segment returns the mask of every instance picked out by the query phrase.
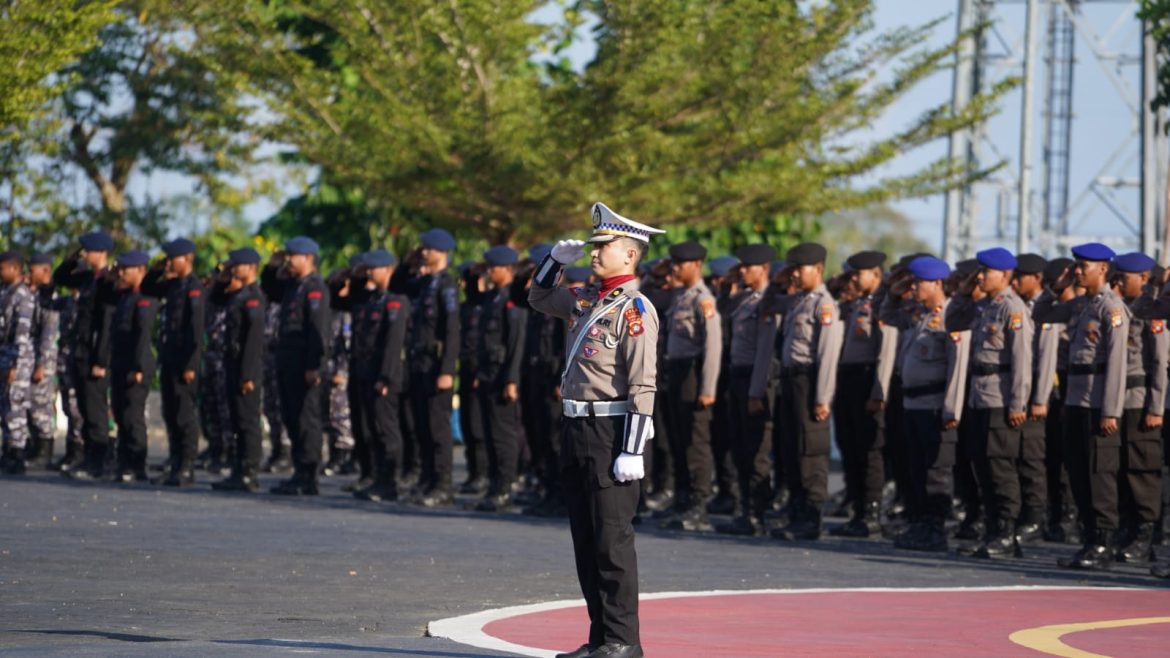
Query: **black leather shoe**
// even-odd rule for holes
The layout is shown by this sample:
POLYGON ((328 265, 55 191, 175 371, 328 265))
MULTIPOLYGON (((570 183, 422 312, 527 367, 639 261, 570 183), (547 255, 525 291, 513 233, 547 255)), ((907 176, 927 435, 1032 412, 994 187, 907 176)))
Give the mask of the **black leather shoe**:
POLYGON ((374 485, 374 480, 370 477, 363 477, 353 482, 342 486, 341 491, 343 492, 356 494, 369 488, 374 485))
POLYGON ((485 477, 480 476, 475 478, 470 478, 461 485, 459 490, 461 494, 482 496, 486 493, 490 485, 489 480, 485 477))
POLYGON ((710 514, 727 515, 731 515, 735 513, 737 505, 734 496, 721 492, 712 499, 707 505, 707 512, 710 514))
POLYGON ((644 654, 640 645, 627 645, 615 643, 608 643, 598 646, 584 658, 642 658, 644 654))
POLYGON ((1154 523, 1140 523, 1129 538, 1126 544, 1117 551, 1115 559, 1120 562, 1136 563, 1147 562, 1154 562, 1156 558, 1153 547, 1154 523))
POLYGON ((172 471, 163 484, 164 486, 179 487, 186 487, 195 485, 195 479, 193 471, 189 470, 178 470, 172 471))
POLYGON ((474 510, 484 512, 500 512, 504 511, 512 504, 511 495, 504 493, 499 494, 488 494, 475 505, 474 510))
POLYGON ((235 474, 224 480, 212 483, 211 488, 217 491, 233 491, 253 493, 257 493, 260 489, 260 485, 254 474, 235 474))
POLYGON ((416 502, 423 507, 434 508, 448 507, 454 504, 454 496, 449 490, 441 489, 435 489, 418 498, 416 502))
POLYGON ((980 540, 985 531, 985 524, 979 518, 966 517, 958 528, 954 536, 959 540, 980 540))
POLYGON ((297 466, 297 472, 290 478, 271 488, 270 493, 277 495, 291 496, 314 495, 319 494, 316 478, 316 465, 297 466))
POLYGON ((556 654, 555 658, 585 658, 598 647, 594 645, 584 644, 574 651, 556 654))
POLYGON ((833 536, 856 538, 866 538, 879 535, 881 531, 881 525, 877 515, 871 518, 868 516, 855 516, 848 522, 840 526, 834 527, 828 533, 833 536))
POLYGON ((1085 532, 1086 544, 1072 556, 1065 558, 1058 558, 1057 563, 1059 567, 1080 570, 1104 570, 1110 568, 1114 561, 1114 552, 1111 543, 1110 532, 1106 531, 1085 532))
POLYGON ((991 558, 1022 557, 1022 552, 1013 528, 1007 526, 995 536, 985 541, 976 549, 974 556, 981 558, 991 558))
POLYGON ((705 508, 701 505, 696 505, 677 516, 673 518, 665 520, 660 526, 665 529, 697 532, 709 532, 713 530, 712 524, 710 522, 705 508))
POLYGON ((377 482, 373 485, 365 489, 353 492, 353 496, 357 499, 378 503, 387 502, 393 502, 397 501, 399 496, 397 485, 392 482, 377 482))
POLYGON ((674 492, 670 489, 664 489, 649 496, 645 499, 646 507, 653 512, 668 509, 674 504, 674 492))
POLYGON ((1044 526, 1039 523, 1024 523, 1016 526, 1016 541, 1021 544, 1039 543, 1043 538, 1044 532, 1044 526))
POLYGON ((944 552, 948 551, 947 535, 941 522, 916 524, 896 538, 894 542, 895 547, 906 550, 933 552, 944 552))
POLYGON ((763 533, 763 525, 750 517, 741 515, 733 518, 729 523, 724 523, 715 527, 715 531, 720 534, 725 534, 739 536, 757 536, 763 533))
POLYGON ((1151 567, 1150 572, 1152 576, 1163 579, 1170 579, 1170 564, 1159 564, 1151 567))
POLYGON ((822 531, 821 515, 819 509, 809 507, 785 527, 772 529, 771 536, 775 539, 790 541, 798 541, 802 540, 813 541, 820 539, 822 531))

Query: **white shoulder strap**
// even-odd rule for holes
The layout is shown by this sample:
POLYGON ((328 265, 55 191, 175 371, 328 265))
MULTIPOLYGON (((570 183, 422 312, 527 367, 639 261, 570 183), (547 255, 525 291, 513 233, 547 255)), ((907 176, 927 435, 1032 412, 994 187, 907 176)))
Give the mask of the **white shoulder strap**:
MULTIPOLYGON (((583 342, 590 329, 604 316, 610 307, 606 307, 599 303, 594 308, 594 312, 579 332, 566 358, 566 362, 561 375, 561 386, 563 391, 566 377, 574 363, 583 342)), ((613 303, 613 305, 621 304, 623 310, 631 301, 627 294, 621 294, 613 303)))

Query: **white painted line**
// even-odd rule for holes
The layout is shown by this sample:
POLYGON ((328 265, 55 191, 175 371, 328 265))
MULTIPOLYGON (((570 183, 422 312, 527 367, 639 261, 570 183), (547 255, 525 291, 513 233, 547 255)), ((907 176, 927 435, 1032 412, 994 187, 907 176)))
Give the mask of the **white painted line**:
MULTIPOLYGON (((553 658, 557 652, 518 645, 487 634, 482 629, 493 622, 527 614, 551 611, 574 607, 584 607, 584 600, 563 600, 493 609, 456 617, 430 622, 427 631, 428 636, 447 639, 478 648, 541 658, 553 658)), ((1153 590, 1159 588, 1119 587, 1050 586, 1021 586, 933 588, 824 588, 790 589, 724 590, 659 592, 639 595, 641 601, 680 598, 692 598, 740 595, 809 594, 847 592, 859 593, 968 592, 993 591, 1090 591, 1113 590, 1153 590)), ((581 643, 587 639, 588 625, 584 618, 582 622, 581 643)), ((563 647, 560 651, 571 651, 579 645, 563 647)))

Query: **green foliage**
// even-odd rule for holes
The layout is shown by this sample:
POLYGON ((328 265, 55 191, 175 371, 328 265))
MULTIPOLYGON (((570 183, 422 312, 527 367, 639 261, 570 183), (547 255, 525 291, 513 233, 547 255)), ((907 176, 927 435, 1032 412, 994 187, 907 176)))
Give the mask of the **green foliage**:
POLYGON ((188 0, 207 59, 240 74, 278 117, 269 127, 342 185, 362 190, 370 208, 407 208, 427 223, 471 230, 491 242, 549 237, 585 223, 591 201, 606 200, 619 212, 656 225, 760 222, 762 218, 811 217, 903 197, 931 194, 985 175, 940 159, 909 175, 879 178, 880 169, 900 154, 986 119, 1009 83, 977 98, 956 116, 944 102, 891 135, 860 143, 858 137, 917 81, 951 65, 955 46, 931 49, 924 45, 936 23, 875 34, 869 21, 874 0, 829 0, 819 3, 670 0, 580 1, 567 4, 562 24, 541 27, 528 18, 543 3, 529 0, 450 0, 434 3, 315 0, 247 1, 219 10, 188 0), (579 75, 559 55, 587 11, 599 17, 597 58, 579 75), (532 54, 550 55, 548 64, 534 65, 532 54))
POLYGON ((67 76, 55 75, 96 42, 99 29, 113 18, 112 9, 115 4, 112 0, 7 0, 0 4, 0 86, 0 142, 19 139, 25 127, 59 91, 74 80, 67 76))
POLYGON ((1138 13, 1139 18, 1144 21, 1155 42, 1160 63, 1157 73, 1157 92, 1155 97, 1151 102, 1152 108, 1165 108, 1170 107, 1170 0, 1142 0, 1138 13))

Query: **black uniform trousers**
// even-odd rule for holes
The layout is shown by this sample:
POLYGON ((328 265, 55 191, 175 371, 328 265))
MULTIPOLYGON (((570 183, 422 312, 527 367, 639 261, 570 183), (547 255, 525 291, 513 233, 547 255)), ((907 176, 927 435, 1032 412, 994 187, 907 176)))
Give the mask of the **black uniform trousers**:
POLYGON ((421 469, 420 482, 425 490, 450 491, 452 487, 453 438, 451 422, 453 395, 453 389, 442 391, 436 390, 437 371, 410 373, 410 398, 414 428, 418 441, 421 469))
POLYGON ((460 407, 459 419, 469 480, 486 477, 488 472, 485 432, 479 398, 472 384, 475 376, 474 370, 462 369, 460 376, 460 387, 459 391, 460 407))
POLYGON ((1077 505, 1079 518, 1087 535, 1096 531, 1111 531, 1119 528, 1118 493, 1118 475, 1121 459, 1121 431, 1115 432, 1108 437, 1100 433, 1101 410, 1075 406, 1066 406, 1064 410, 1065 416, 1065 456, 1074 498, 1077 505))
POLYGON ((1023 523, 1042 523, 1048 506, 1047 498, 1048 492, 1046 458, 1046 422, 1035 420, 1027 420, 1020 428, 1020 451, 1017 464, 1020 482, 1021 502, 1021 515, 1018 520, 1023 523))
POLYGON ((533 454, 533 461, 548 496, 560 495, 559 475, 559 438, 556 432, 560 421, 562 406, 554 391, 559 384, 559 377, 546 371, 543 367, 538 365, 524 373, 521 388, 521 418, 527 438, 533 454))
POLYGON ((251 393, 245 394, 241 391, 242 382, 238 371, 229 364, 226 380, 231 424, 235 440, 235 456, 237 475, 247 472, 254 474, 259 470, 263 455, 261 421, 262 380, 253 380, 254 388, 251 393))
POLYGON ((111 401, 114 418, 117 425, 117 455, 119 468, 140 470, 145 468, 147 453, 147 437, 145 413, 146 398, 150 388, 151 373, 144 373, 144 381, 137 384, 126 383, 129 371, 113 370, 111 374, 111 401))
MULTIPOLYGON (((729 391, 730 381, 729 375, 725 371, 720 373, 716 389, 716 400, 712 410, 711 441, 716 483, 721 495, 729 495, 738 499, 737 483, 738 479, 731 447, 732 441, 732 423, 729 391)), ((776 459, 774 464, 780 464, 782 460, 776 459)), ((783 482, 777 479, 777 487, 783 482)), ((730 367, 724 363, 724 370, 730 367)), ((773 445, 780 445, 774 439, 773 445)))
POLYGON ((974 427, 978 424, 973 418, 973 414, 968 412, 963 415, 958 431, 958 447, 954 471, 955 493, 960 500, 964 511, 965 521, 975 521, 983 518, 984 507, 978 480, 975 473, 975 454, 978 450, 974 445, 981 443, 975 436, 974 427))
POLYGON ((520 406, 518 400, 506 401, 503 396, 503 386, 481 382, 476 391, 486 433, 486 443, 491 484, 491 494, 509 494, 518 474, 523 429, 520 417, 520 406))
POLYGON ((323 433, 322 418, 324 385, 320 383, 314 386, 308 386, 305 381, 305 368, 297 357, 282 352, 279 358, 277 375, 282 417, 292 443, 292 455, 294 463, 301 467, 314 468, 319 464, 322 455, 323 433))
POLYGON ((911 520, 942 524, 950 511, 953 492, 953 471, 958 439, 957 430, 942 430, 943 419, 941 410, 904 409, 902 417, 906 433, 905 442, 907 453, 905 458, 909 468, 910 486, 903 497, 911 520))
MULTIPOLYGON (((372 439, 372 426, 370 420, 365 417, 363 406, 363 388, 373 387, 373 383, 351 375, 346 382, 346 397, 349 408, 351 432, 354 440, 353 454, 359 465, 360 478, 369 478, 374 476, 374 454, 376 449, 372 439)), ((351 366, 350 373, 354 372, 351 366)))
POLYGON ((886 479, 894 482, 899 496, 911 486, 907 458, 908 450, 905 443, 907 435, 904 425, 903 389, 900 375, 896 373, 891 376, 883 417, 885 443, 884 454, 886 479))
POLYGON ((83 421, 82 433, 86 448, 87 454, 99 456, 104 455, 110 444, 109 419, 110 413, 108 391, 110 384, 109 375, 99 378, 91 377, 91 370, 88 356, 84 357, 75 357, 71 364, 77 384, 78 398, 83 421))
POLYGON ((197 394, 199 386, 198 377, 189 384, 182 379, 182 369, 174 369, 163 366, 160 376, 162 412, 167 431, 169 452, 172 465, 181 470, 192 469, 198 450, 199 428, 197 414, 197 394))
POLYGON ((819 423, 814 420, 815 393, 814 389, 816 372, 790 371, 782 373, 782 392, 784 440, 782 450, 791 498, 790 514, 793 518, 805 511, 820 512, 827 497, 828 476, 831 441, 830 425, 827 419, 819 423))
POLYGON ((1140 523, 1153 523, 1161 517, 1163 447, 1160 428, 1154 429, 1143 428, 1142 423, 1145 414, 1143 409, 1125 409, 1120 424, 1122 439, 1120 474, 1120 498, 1122 509, 1132 512, 1132 518, 1122 520, 1140 523))
POLYGON ((838 370, 838 386, 833 411, 837 444, 841 453, 847 496, 852 503, 855 514, 860 515, 869 503, 880 503, 885 477, 883 450, 885 442, 884 416, 869 413, 865 407, 871 396, 876 374, 876 366, 872 364, 850 364, 841 366, 838 370))
POLYGON ((668 366, 670 370, 668 394, 666 398, 669 440, 675 475, 676 500, 685 496, 691 505, 703 505, 712 494, 712 475, 713 461, 711 449, 711 407, 699 409, 697 399, 700 392, 702 364, 701 359, 670 359, 668 366))
POLYGON ((400 431, 403 441, 401 468, 403 474, 412 474, 420 477, 421 467, 421 453, 412 404, 412 395, 406 391, 398 393, 398 405, 400 424, 400 431))
POLYGON ((364 442, 365 458, 370 464, 371 473, 387 481, 396 482, 402 461, 403 443, 400 415, 400 394, 392 388, 386 395, 379 395, 375 387, 375 382, 367 379, 355 378, 351 389, 352 403, 351 417, 356 439, 359 425, 364 442))
POLYGON ((626 417, 620 415, 594 418, 565 418, 562 426, 561 463, 561 480, 567 501, 577 574, 590 620, 588 643, 594 645, 612 642, 632 645, 640 644, 638 612, 638 569, 633 524, 640 495, 638 482, 616 483, 612 477, 612 465, 619 451, 626 417))
POLYGON ((767 392, 763 398, 764 412, 757 414, 749 413, 750 367, 733 368, 729 380, 729 399, 731 410, 731 447, 736 466, 739 495, 744 514, 759 519, 770 506, 772 497, 770 480, 771 472, 769 457, 772 447, 772 439, 769 425, 770 417, 769 403, 771 391, 767 392))
MULTIPOLYGON (((667 403, 661 396, 655 396, 654 412, 652 418, 656 440, 649 444, 644 455, 646 477, 643 481, 643 489, 652 484, 654 491, 674 491, 676 486, 674 467, 670 454, 670 428, 667 421, 667 403)), ((660 371, 659 386, 669 390, 669 372, 664 373, 660 371)), ((666 360, 659 357, 659 364, 666 360)))
POLYGON ((1012 428, 1008 425, 1006 408, 978 409, 968 408, 965 413, 971 423, 970 431, 969 456, 974 466, 974 472, 978 486, 983 495, 982 503, 987 515, 987 520, 996 524, 988 529, 1003 529, 1014 525, 1019 515, 1021 506, 1018 463, 1022 442, 1023 427, 1012 428))
POLYGON ((1055 388, 1049 400, 1045 428, 1046 439, 1045 444, 1045 459, 1048 513, 1050 520, 1055 521, 1061 519, 1075 508, 1067 470, 1065 466, 1064 449, 1065 445, 1064 436, 1065 432, 1063 406, 1064 392, 1067 386, 1066 377, 1062 374, 1060 378, 1059 388, 1055 388))

